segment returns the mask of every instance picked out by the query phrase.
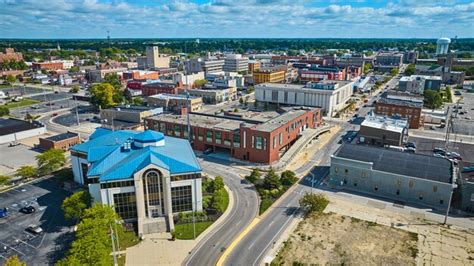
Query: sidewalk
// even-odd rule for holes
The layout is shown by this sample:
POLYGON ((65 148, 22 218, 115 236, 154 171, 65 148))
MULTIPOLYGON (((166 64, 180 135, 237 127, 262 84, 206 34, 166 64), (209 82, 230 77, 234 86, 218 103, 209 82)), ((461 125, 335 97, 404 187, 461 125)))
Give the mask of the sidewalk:
POLYGON ((125 265, 181 265, 186 258, 191 252, 201 241, 210 234, 225 221, 226 218, 234 207, 234 199, 231 191, 226 187, 225 187, 229 195, 229 204, 227 209, 222 216, 203 232, 194 240, 180 240, 170 241, 171 236, 170 233, 161 233, 146 235, 146 238, 138 244, 126 249, 126 261, 125 265))

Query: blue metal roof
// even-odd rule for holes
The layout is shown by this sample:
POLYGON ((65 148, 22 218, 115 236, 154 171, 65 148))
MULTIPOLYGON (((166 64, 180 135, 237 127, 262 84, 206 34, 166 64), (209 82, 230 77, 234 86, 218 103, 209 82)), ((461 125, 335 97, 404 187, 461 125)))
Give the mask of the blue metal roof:
POLYGON ((124 130, 118 131, 114 131, 99 129, 99 133, 94 132, 95 137, 86 142, 73 146, 72 150, 88 154, 87 159, 91 164, 87 176, 98 176, 101 182, 131 178, 136 172, 151 164, 167 170, 172 174, 177 174, 195 172, 200 172, 201 168, 188 141, 187 140, 166 136, 161 133, 150 130, 144 132, 128 131, 124 130), (139 134, 141 142, 154 142, 165 139, 165 145, 161 146, 147 146, 143 148, 134 145, 127 151, 122 149, 122 144, 129 139, 136 139, 139 134))
POLYGON ((160 132, 158 132, 151 130, 146 130, 143 132, 135 135, 134 140, 144 143, 145 142, 157 142, 164 139, 164 134, 160 132))

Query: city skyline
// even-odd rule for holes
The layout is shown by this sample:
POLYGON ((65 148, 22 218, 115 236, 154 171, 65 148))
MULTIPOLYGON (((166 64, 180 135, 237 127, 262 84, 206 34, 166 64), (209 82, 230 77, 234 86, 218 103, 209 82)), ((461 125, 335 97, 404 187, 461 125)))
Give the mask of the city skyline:
POLYGON ((109 30, 111 38, 424 38, 453 37, 465 38, 474 37, 474 1, 434 1, 430 3, 418 3, 410 0, 389 2, 383 1, 323 1, 249 0, 236 2, 227 0, 209 1, 70 1, 28 1, 4 0, 0 5, 0 35, 4 38, 74 39, 89 38, 105 38, 109 30))

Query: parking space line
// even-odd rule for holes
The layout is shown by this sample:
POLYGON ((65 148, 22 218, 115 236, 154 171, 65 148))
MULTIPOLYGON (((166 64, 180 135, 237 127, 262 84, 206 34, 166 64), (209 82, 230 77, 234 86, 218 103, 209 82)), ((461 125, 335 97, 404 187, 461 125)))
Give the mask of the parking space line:
POLYGON ((36 247, 32 245, 27 243, 24 241, 20 239, 17 239, 18 241, 35 249, 38 249, 36 247))
POLYGON ((24 256, 26 256, 24 253, 10 246, 9 246, 2 242, 0 242, 0 244, 1 244, 11 249, 24 256))

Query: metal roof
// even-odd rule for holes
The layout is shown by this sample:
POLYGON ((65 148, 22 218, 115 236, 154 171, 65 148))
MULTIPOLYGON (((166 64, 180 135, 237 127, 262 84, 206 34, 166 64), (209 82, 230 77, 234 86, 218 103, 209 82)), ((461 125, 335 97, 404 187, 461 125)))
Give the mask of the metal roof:
POLYGON ((334 156, 353 160, 373 163, 372 169, 376 170, 405 176, 418 178, 451 184, 453 171, 452 164, 449 160, 442 158, 426 155, 408 153, 370 146, 352 144, 344 143, 336 152, 334 156))
POLYGON ((122 130, 120 131, 114 131, 99 129, 91 136, 95 136, 87 142, 73 146, 72 150, 88 154, 88 160, 91 164, 87 176, 99 176, 99 180, 103 182, 130 178, 133 174, 149 164, 153 164, 157 166, 168 170, 172 174, 200 172, 201 168, 188 141, 186 140, 165 136, 160 133, 149 130, 142 132, 122 130), (157 134, 165 139, 165 145, 159 146, 147 146, 142 148, 132 144, 130 149, 126 150, 122 148, 123 143, 131 140, 137 137, 147 140, 152 137, 154 142, 157 134))

